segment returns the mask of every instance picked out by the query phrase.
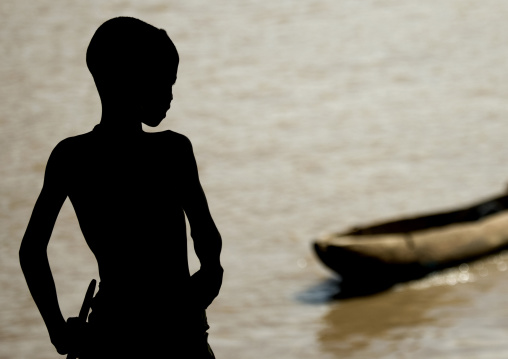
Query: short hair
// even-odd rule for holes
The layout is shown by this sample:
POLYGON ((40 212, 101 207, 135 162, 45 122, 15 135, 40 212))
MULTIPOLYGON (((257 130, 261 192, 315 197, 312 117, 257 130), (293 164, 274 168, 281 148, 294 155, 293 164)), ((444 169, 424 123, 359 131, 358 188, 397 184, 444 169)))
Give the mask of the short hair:
POLYGON ((166 32, 138 19, 130 17, 116 17, 105 22, 97 29, 91 40, 86 53, 86 62, 99 90, 102 85, 111 82, 137 81, 147 73, 156 72, 162 69, 172 69, 176 72, 179 61, 179 57, 176 48, 166 32))

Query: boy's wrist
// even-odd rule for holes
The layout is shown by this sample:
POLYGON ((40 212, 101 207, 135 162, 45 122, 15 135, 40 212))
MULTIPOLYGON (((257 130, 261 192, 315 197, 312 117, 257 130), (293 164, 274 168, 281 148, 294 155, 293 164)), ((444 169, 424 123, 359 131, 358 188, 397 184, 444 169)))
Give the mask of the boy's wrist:
POLYGON ((66 323, 65 318, 64 320, 63 317, 58 319, 49 321, 46 322, 46 326, 50 335, 51 336, 58 335, 66 330, 66 323))

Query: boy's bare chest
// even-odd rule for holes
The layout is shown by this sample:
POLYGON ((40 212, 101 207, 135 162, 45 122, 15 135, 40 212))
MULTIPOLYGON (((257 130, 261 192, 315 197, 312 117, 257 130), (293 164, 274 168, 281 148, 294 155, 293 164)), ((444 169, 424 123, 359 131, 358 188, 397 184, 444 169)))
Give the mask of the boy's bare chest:
POLYGON ((155 151, 157 149, 149 146, 124 148, 111 146, 94 149, 85 153, 80 154, 80 159, 74 163, 70 173, 70 191, 80 197, 114 196, 120 198, 128 194, 129 198, 147 198, 147 194, 157 194, 161 198, 178 191, 178 180, 179 174, 177 161, 170 155, 155 151))

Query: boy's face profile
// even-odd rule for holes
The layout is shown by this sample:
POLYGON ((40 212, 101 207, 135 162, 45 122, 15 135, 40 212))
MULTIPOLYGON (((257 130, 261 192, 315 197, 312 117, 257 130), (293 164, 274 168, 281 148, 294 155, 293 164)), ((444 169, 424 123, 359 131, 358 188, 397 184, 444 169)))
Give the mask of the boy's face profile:
POLYGON ((144 79, 138 88, 139 91, 133 91, 133 93, 137 93, 132 100, 137 106, 137 114, 136 114, 141 122, 150 127, 155 127, 159 125, 166 116, 167 111, 170 109, 173 98, 173 86, 176 81, 176 69, 172 70, 166 69, 159 72, 148 75, 146 79, 144 79))

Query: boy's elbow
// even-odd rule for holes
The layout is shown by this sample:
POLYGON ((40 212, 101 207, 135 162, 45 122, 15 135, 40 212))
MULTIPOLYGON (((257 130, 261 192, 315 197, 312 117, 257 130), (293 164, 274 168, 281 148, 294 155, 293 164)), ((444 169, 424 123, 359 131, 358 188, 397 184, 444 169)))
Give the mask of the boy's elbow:
POLYGON ((28 251, 27 246, 23 240, 22 242, 19 249, 18 253, 20 262, 21 262, 27 257, 28 251))
POLYGON ((25 247, 21 246, 19 252, 19 262, 22 269, 24 271, 27 266, 29 262, 29 257, 25 247))
POLYGON ((20 264, 23 269, 24 265, 26 267, 29 263, 33 262, 36 258, 47 255, 46 251, 38 247, 35 247, 23 241, 18 252, 20 264))
POLYGON ((220 234, 218 230, 215 226, 211 226, 213 227, 206 228, 202 228, 200 227, 191 229, 191 234, 192 238, 198 241, 202 241, 219 243, 223 242, 220 234))
POLYGON ((29 249, 27 246, 22 244, 20 247, 19 252, 19 259, 21 267, 23 268, 30 260, 31 253, 29 249))

